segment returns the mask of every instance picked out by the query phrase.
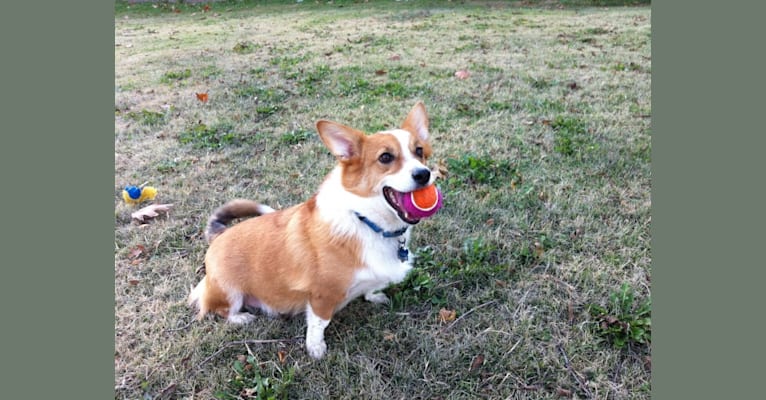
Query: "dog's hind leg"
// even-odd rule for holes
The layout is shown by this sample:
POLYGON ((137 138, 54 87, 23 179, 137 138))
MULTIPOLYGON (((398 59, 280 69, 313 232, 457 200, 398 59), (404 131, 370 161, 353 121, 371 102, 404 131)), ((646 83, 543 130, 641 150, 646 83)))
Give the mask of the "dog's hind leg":
POLYGON ((255 319, 254 315, 246 312, 242 312, 241 310, 244 304, 244 296, 241 292, 228 293, 229 306, 229 310, 227 318, 227 322, 234 324, 246 324, 251 322, 255 319))

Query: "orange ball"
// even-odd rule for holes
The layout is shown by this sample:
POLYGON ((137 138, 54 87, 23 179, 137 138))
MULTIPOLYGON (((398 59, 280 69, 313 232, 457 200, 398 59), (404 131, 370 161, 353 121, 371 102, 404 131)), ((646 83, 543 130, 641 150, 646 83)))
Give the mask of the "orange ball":
POLYGON ((415 206, 422 210, 429 210, 437 204, 438 198, 438 193, 435 185, 431 185, 424 188, 412 192, 412 199, 415 206))

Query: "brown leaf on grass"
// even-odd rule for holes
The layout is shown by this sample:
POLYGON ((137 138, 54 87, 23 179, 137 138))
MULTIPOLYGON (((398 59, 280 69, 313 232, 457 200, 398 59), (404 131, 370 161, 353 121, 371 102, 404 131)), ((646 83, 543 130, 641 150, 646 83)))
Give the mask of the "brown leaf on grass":
POLYGON ((459 70, 453 75, 459 79, 467 79, 471 75, 469 71, 465 70, 459 70))
POLYGON ((380 69, 381 70, 377 70, 376 69, 375 74, 380 76, 382 75, 384 75, 388 72, 387 71, 380 69))
POLYGON ((483 354, 479 354, 474 357, 474 358, 469 368, 469 372, 471 372, 479 368, 484 364, 485 358, 483 354))
POLYGON ((437 164, 435 169, 431 171, 432 173, 436 174, 436 179, 442 179, 447 177, 448 175, 448 168, 445 161, 440 159, 437 163, 437 164))
POLYGON ((207 102, 208 100, 208 93, 195 93, 198 100, 202 102, 207 102))
POLYGON ((395 54, 390 57, 389 58, 390 61, 397 61, 401 60, 401 56, 397 54, 395 54))
POLYGON ((130 250, 129 254, 129 258, 131 259, 135 259, 142 255, 145 251, 145 246, 139 244, 135 246, 130 250))
POLYGON ((456 319, 456 311, 454 310, 448 310, 444 308, 442 308, 439 312, 439 320, 443 323, 445 323, 453 321, 456 319))
POLYGON ((287 353, 285 350, 279 350, 277 353, 278 359, 280 364, 284 365, 286 361, 287 353))
POLYGON ((149 219, 152 219, 160 215, 160 213, 167 213, 173 205, 171 204, 154 204, 142 208, 131 214, 132 218, 140 222, 145 222, 149 219))
POLYGON ((572 392, 573 391, 562 388, 558 387, 560 388, 557 388, 556 393, 558 397, 562 397, 571 398, 572 396, 572 392))
POLYGON ((175 398, 175 391, 176 393, 177 384, 173 383, 171 383, 171 384, 162 390, 159 395, 156 396, 155 399, 161 400, 172 399, 170 398, 175 398))

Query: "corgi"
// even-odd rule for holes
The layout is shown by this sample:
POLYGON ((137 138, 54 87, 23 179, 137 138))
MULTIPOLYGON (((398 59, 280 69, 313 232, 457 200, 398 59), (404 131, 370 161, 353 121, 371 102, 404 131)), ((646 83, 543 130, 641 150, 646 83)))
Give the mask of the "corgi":
POLYGON ((413 258, 408 249, 412 228, 420 221, 403 209, 401 200, 405 194, 432 184, 437 176, 425 165, 433 152, 429 141, 429 123, 425 106, 419 101, 407 115, 400 128, 388 130, 369 135, 339 123, 323 120, 316 122, 316 129, 323 143, 336 158, 337 163, 325 178, 316 193, 305 202, 278 211, 250 200, 234 200, 215 210, 209 218, 205 233, 209 246, 205 258, 205 276, 191 291, 187 302, 198 310, 197 320, 215 312, 231 324, 251 323, 255 317, 243 309, 259 309, 269 315, 305 313, 307 327, 305 341, 308 354, 315 359, 323 358, 327 348, 323 333, 334 315, 351 301, 360 296, 373 303, 388 303, 389 299, 381 290, 404 279, 412 268, 413 258), (234 219, 251 217, 229 227, 234 219))

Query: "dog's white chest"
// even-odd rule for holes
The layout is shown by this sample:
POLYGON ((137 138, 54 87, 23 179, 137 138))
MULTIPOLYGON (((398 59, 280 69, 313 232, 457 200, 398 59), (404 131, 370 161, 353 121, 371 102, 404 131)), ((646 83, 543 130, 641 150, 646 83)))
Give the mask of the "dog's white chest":
POLYGON ((410 256, 406 261, 400 260, 398 256, 399 245, 394 241, 386 241, 386 242, 365 248, 363 259, 365 263, 365 266, 356 271, 347 293, 347 298, 349 301, 363 294, 382 289, 392 284, 398 283, 404 280, 408 273, 412 268, 412 261, 410 256))

